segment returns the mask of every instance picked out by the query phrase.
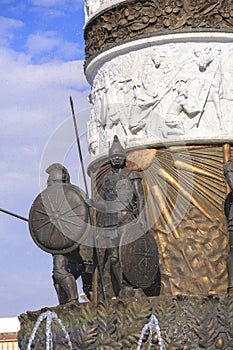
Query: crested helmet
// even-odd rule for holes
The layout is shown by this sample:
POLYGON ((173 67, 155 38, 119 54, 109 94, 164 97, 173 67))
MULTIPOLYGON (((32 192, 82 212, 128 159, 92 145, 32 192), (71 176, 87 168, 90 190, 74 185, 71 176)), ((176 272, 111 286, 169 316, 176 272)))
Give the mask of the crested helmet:
POLYGON ((113 143, 112 144, 109 150, 109 157, 112 157, 114 155, 122 156, 122 157, 126 158, 126 154, 125 150, 121 144, 117 135, 114 135, 113 143))
POLYGON ((53 163, 53 164, 49 166, 46 170, 46 171, 49 175, 47 183, 48 183, 48 185, 55 182, 66 183, 70 183, 70 176, 68 171, 62 164, 58 163, 53 163))

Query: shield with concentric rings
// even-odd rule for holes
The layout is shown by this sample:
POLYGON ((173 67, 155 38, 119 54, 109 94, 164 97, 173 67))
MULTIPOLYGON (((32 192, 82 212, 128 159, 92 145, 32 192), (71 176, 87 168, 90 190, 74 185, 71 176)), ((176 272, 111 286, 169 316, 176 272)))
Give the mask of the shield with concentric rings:
POLYGON ((159 258, 157 245, 154 238, 152 233, 149 231, 145 234, 140 224, 135 223, 131 225, 127 231, 123 232, 120 241, 119 253, 121 266, 124 274, 127 280, 135 287, 145 289, 150 287, 155 281, 158 275, 159 271, 159 258), (136 238, 132 240, 132 234, 136 238))
POLYGON ((77 187, 71 184, 62 183, 64 184, 56 184, 48 187, 37 196, 31 207, 29 215, 29 229, 34 242, 44 251, 54 254, 62 254, 70 252, 77 248, 84 238, 86 234, 89 219, 88 206, 86 205, 82 191, 77 187))

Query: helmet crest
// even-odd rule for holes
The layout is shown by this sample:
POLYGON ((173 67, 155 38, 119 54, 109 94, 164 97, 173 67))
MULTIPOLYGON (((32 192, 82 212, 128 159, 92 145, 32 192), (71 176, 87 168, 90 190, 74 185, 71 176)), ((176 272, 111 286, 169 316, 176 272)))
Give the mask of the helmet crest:
POLYGON ((117 155, 124 156, 126 159, 126 154, 125 150, 122 146, 117 135, 114 135, 114 137, 112 145, 109 150, 109 156, 111 157, 113 155, 117 155))
POLYGON ((62 164, 58 163, 53 163, 53 164, 49 166, 46 170, 46 171, 49 175, 48 181, 58 181, 64 183, 70 183, 70 176, 68 171, 62 164))

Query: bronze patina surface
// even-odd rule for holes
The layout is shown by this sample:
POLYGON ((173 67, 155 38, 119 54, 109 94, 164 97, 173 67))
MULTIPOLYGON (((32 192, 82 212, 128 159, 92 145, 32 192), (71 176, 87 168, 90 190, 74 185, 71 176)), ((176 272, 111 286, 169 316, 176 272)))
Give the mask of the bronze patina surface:
MULTIPOLYGON (((92 203, 96 209, 103 212, 102 220, 103 228, 103 243, 106 248, 104 255, 110 266, 106 269, 103 261, 104 272, 110 273, 113 291, 115 296, 129 295, 133 296, 136 288, 145 289, 149 288, 157 282, 158 289, 155 288, 153 295, 158 295, 158 290, 160 290, 160 281, 157 277, 159 273, 158 249, 154 238, 150 233, 146 234, 147 230, 146 222, 144 212, 145 199, 142 181, 142 177, 137 170, 127 168, 126 163, 126 153, 116 134, 108 154, 109 165, 108 172, 101 178, 97 181, 99 200, 92 203)), ((96 223, 101 223, 99 218, 96 223)), ((97 242, 101 243, 98 237, 97 242)))
MULTIPOLYGON (((232 349, 233 330, 232 326, 233 312, 233 296, 216 295, 212 296, 188 296, 141 298, 137 300, 133 298, 112 300, 82 305, 75 303, 64 305, 53 309, 61 320, 70 336, 73 349, 92 350, 122 350, 127 349, 136 350, 142 329, 148 322, 150 317, 153 313, 158 319, 162 337, 167 350, 201 350, 232 349)), ((49 309, 44 309, 37 312, 28 312, 20 316, 21 328, 18 338, 21 350, 27 350, 28 341, 39 315, 49 309)), ((52 336, 54 344, 54 349, 65 350, 69 348, 63 332, 57 324, 52 324, 52 336)), ((38 330, 32 348, 39 350, 45 349, 45 321, 38 330)), ((159 350, 158 337, 155 333, 152 339, 152 350, 159 350)), ((142 350, 148 350, 148 331, 143 339, 142 350)))
POLYGON ((82 238, 86 235, 88 219, 88 208, 84 200, 85 194, 76 186, 70 184, 70 175, 67 169, 61 163, 53 163, 45 170, 49 175, 47 181, 47 188, 37 196, 32 205, 29 216, 29 227, 31 235, 35 243, 43 250, 53 255, 53 271, 52 276, 54 287, 58 296, 59 304, 63 304, 78 299, 78 291, 76 281, 80 276, 82 277, 83 287, 86 296, 90 298, 90 291, 92 287, 92 273, 89 268, 89 263, 92 259, 92 250, 88 247, 81 246, 82 238), (88 261, 86 259, 89 254, 88 261))
POLYGON ((38 195, 33 204, 30 211, 29 218, 30 231, 33 239, 40 248, 50 253, 56 254, 63 253, 67 253, 75 249, 79 244, 85 234, 88 218, 88 209, 82 196, 79 188, 69 183, 63 183, 61 184, 56 184, 45 189, 42 193, 38 195))
POLYGON ((132 241, 132 234, 135 234, 136 228, 132 227, 128 233, 127 231, 122 235, 119 250, 119 254, 123 272, 129 282, 134 286, 144 289, 150 287, 156 280, 159 269, 159 262, 158 249, 153 235, 149 232, 145 234, 140 234, 139 230, 139 238, 132 241))
MULTIPOLYGON (((148 149, 149 162, 143 171, 140 165, 140 156, 138 156, 138 169, 142 177, 145 195, 145 209, 148 226, 153 228, 154 237, 158 247, 159 263, 161 274, 161 295, 194 294, 224 294, 227 290, 227 261, 229 245, 227 227, 227 222, 224 212, 224 203, 226 196, 226 184, 223 173, 224 160, 229 158, 229 147, 226 155, 226 144, 223 145, 196 145, 180 146, 156 149, 151 158, 152 152, 148 149)), ((97 180, 97 191, 100 186, 104 175, 109 171, 109 165, 104 165, 97 174, 91 175, 97 180)), ((107 281, 106 286, 108 294, 113 295, 107 281)), ((142 150, 142 158, 146 159, 146 150, 142 150)), ((128 167, 135 166, 130 162, 126 162, 128 167)), ((105 281, 109 280, 109 276, 105 275, 105 281)), ((139 149, 137 155, 141 154, 139 149)))

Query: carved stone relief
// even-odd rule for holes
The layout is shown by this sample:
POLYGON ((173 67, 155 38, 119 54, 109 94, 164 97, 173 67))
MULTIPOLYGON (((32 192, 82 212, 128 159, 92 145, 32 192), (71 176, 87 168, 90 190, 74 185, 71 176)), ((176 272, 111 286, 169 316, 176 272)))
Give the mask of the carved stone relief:
POLYGON ((223 139, 231 137, 233 130, 231 111, 233 107, 233 64, 231 59, 233 52, 233 44, 220 42, 212 43, 207 42, 203 43, 194 42, 184 43, 180 42, 175 44, 171 43, 144 48, 120 55, 103 64, 94 78, 90 99, 92 106, 91 121, 89 127, 89 140, 91 153, 95 156, 106 152, 114 134, 118 134, 121 141, 127 147, 149 143, 154 143, 176 141, 181 139, 185 141, 201 139, 223 139), (93 150, 92 144, 96 145, 93 150))
POLYGON ((85 8, 84 6, 85 14, 85 19, 87 23, 88 19, 95 15, 99 12, 103 10, 103 9, 111 6, 115 4, 120 2, 124 2, 126 0, 89 0, 85 0, 85 8))
MULTIPOLYGON (((212 30, 217 31, 233 31, 233 5, 231 0, 175 0, 149 0, 136 1, 118 1, 118 6, 105 11, 88 23, 85 29, 86 51, 86 58, 89 59, 93 55, 128 41, 145 37, 149 35, 158 35, 170 33, 172 31, 193 31, 195 30, 208 31, 212 30)), ((94 8, 97 12, 95 3, 99 4, 100 0, 89 1, 89 8, 94 8)))

